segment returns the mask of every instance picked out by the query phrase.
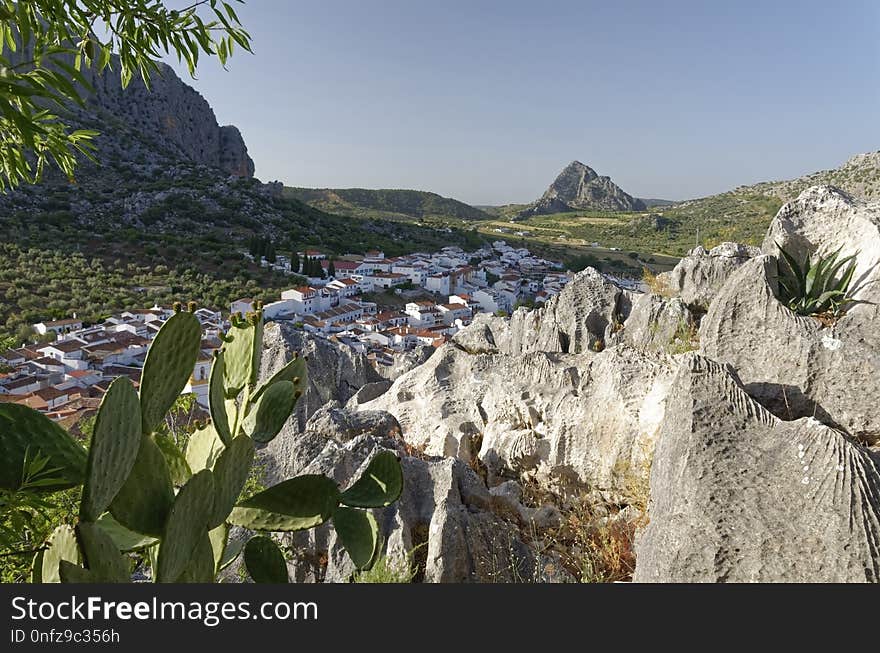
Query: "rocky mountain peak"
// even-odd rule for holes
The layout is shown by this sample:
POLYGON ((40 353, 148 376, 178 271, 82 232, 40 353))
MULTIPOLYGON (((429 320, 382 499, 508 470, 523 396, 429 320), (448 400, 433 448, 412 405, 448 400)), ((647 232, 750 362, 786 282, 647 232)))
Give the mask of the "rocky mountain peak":
POLYGON ((632 211, 645 210, 646 206, 642 201, 626 193, 607 176, 600 176, 594 169, 575 159, 564 168, 540 199, 523 211, 520 217, 581 210, 620 211, 632 211))

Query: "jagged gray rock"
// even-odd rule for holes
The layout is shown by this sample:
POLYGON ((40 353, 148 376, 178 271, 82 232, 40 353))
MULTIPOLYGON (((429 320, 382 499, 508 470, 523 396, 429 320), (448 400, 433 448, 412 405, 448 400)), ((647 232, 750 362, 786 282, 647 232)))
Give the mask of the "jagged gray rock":
POLYGON ((384 381, 365 356, 346 347, 341 347, 324 338, 315 337, 290 325, 276 322, 267 324, 264 331, 264 345, 261 369, 262 376, 268 378, 292 359, 295 352, 307 358, 308 386, 303 396, 297 403, 297 409, 294 415, 298 425, 302 429, 309 417, 326 403, 335 400, 343 404, 350 400, 359 390, 368 384, 384 381))
POLYGON ((381 365, 377 368, 378 374, 386 379, 392 380, 422 364, 433 354, 434 348, 430 346, 418 346, 409 351, 396 354, 393 359, 393 362, 391 366, 381 365))
POLYGON ((456 334, 452 340, 470 353, 487 353, 498 352, 512 354, 540 352, 580 353, 602 348, 609 333, 620 327, 629 315, 633 294, 615 284, 593 268, 587 268, 575 275, 560 293, 550 299, 544 307, 536 310, 517 309, 509 319, 493 316, 478 316, 470 327, 456 334))
POLYGON ((637 540, 635 582, 859 582, 880 580, 880 472, 868 452, 838 432, 810 418, 782 422, 748 397, 725 366, 691 353, 684 358, 670 392, 652 466, 649 523, 637 540))
MULTIPOLYGON (((197 91, 183 82, 169 65, 159 63, 159 71, 151 81, 151 89, 147 89, 139 77, 134 78, 128 88, 123 91, 120 79, 120 66, 116 62, 99 75, 92 70, 83 71, 96 92, 86 95, 88 120, 96 119, 103 122, 105 114, 150 138, 151 147, 158 150, 167 150, 192 162, 219 169, 228 174, 248 178, 253 177, 255 168, 240 131, 235 126, 220 126, 210 105, 197 91)), ((129 147, 113 129, 102 129, 103 134, 98 143, 103 154, 108 150, 125 150, 129 147)))
MULTIPOLYGON (((287 475, 327 474, 343 488, 359 476, 375 454, 383 450, 395 451, 400 455, 404 478, 404 493, 399 501, 386 509, 374 511, 384 544, 383 552, 394 564, 405 565, 413 558, 420 560, 420 580, 427 582, 508 582, 533 579, 537 563, 536 551, 524 543, 515 520, 503 518, 493 511, 492 498, 482 479, 462 461, 451 459, 414 458, 403 454, 394 418, 383 412, 349 413, 336 405, 320 409, 310 420, 282 461, 276 460, 273 469, 284 468, 287 475)), ((284 535, 283 540, 296 554, 289 564, 289 572, 296 581, 347 582, 355 570, 330 524, 326 524, 316 529, 284 535)), ((529 514, 544 527, 551 523, 554 514, 548 507, 529 514)), ((274 450, 268 457, 280 455, 274 450)), ((266 463, 265 451, 260 459, 266 463)))
POLYGON ((647 210, 644 202, 626 193, 606 176, 599 176, 593 169, 578 161, 573 161, 560 173, 541 198, 521 213, 519 217, 582 210, 619 211, 640 211, 647 210))
POLYGON ((480 315, 422 365, 399 378, 389 390, 374 400, 359 405, 358 409, 390 411, 399 421, 406 441, 432 455, 451 456, 470 462, 477 456, 487 467, 490 483, 499 482, 506 470, 537 475, 546 480, 565 479, 603 490, 609 497, 624 498, 643 492, 655 434, 662 416, 666 384, 672 368, 665 356, 653 356, 623 345, 597 353, 609 332, 619 328, 629 314, 632 294, 619 288, 591 267, 575 276, 568 285, 541 310, 517 310, 510 319, 480 315))
POLYGON ((565 478, 599 488, 616 497, 630 496, 646 483, 648 463, 662 413, 670 365, 624 346, 597 353, 566 354, 550 352, 529 352, 521 354, 471 354, 453 343, 442 346, 424 365, 398 379, 388 392, 359 408, 389 411, 399 420, 405 440, 433 455, 453 456, 470 462, 477 455, 487 466, 491 479, 500 479, 504 469, 533 473, 545 478, 565 478))
POLYGON ((859 252, 854 284, 859 302, 831 327, 825 327, 817 319, 795 315, 777 300, 776 263, 770 255, 750 260, 730 278, 712 304, 700 327, 701 349, 710 357, 733 366, 749 394, 778 416, 788 419, 812 415, 826 424, 835 425, 871 444, 880 438, 880 414, 877 410, 877 399, 880 395, 880 334, 876 327, 880 297, 880 203, 867 204, 850 199, 839 191, 827 187, 808 189, 795 201, 783 207, 771 225, 764 248, 773 253, 777 241, 800 258, 816 251, 828 253, 842 247, 842 254, 859 252))
POLYGON ((695 328, 695 318, 685 302, 680 298, 668 298, 646 292, 636 297, 622 333, 622 341, 637 349, 644 351, 672 353, 679 349, 690 347, 690 341, 695 328))
MULTIPOLYGON (((317 338, 286 324, 278 323, 267 323, 264 330, 264 346, 261 365, 261 379, 268 378, 293 358, 294 352, 307 358, 308 380, 306 390, 297 403, 295 411, 277 437, 267 445, 265 460, 268 476, 280 480, 291 477, 293 468, 300 464, 293 460, 300 456, 298 450, 300 434, 304 431, 310 418, 330 402, 346 403, 363 387, 369 384, 383 381, 365 356, 321 338, 317 338)), ((331 403, 328 410, 338 404, 331 403)))
POLYGON ((681 298, 688 305, 701 310, 706 310, 715 296, 732 273, 751 258, 762 252, 757 248, 730 242, 725 242, 707 251, 703 246, 697 246, 678 262, 673 270, 657 275, 657 281, 668 293, 681 298))

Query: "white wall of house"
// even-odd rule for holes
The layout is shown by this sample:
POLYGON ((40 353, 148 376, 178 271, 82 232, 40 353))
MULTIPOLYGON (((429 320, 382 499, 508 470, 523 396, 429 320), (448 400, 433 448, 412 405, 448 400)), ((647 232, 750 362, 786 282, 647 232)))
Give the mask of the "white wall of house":
POLYGON ((236 300, 230 304, 230 312, 233 314, 239 313, 245 314, 254 310, 253 303, 248 301, 236 300))
POLYGON ((276 319, 280 317, 290 317, 297 313, 296 301, 282 299, 282 300, 266 304, 263 308, 264 319, 276 319))
POLYGON ((425 282, 425 287, 428 291, 447 295, 451 293, 450 281, 450 277, 445 275, 430 275, 425 282))

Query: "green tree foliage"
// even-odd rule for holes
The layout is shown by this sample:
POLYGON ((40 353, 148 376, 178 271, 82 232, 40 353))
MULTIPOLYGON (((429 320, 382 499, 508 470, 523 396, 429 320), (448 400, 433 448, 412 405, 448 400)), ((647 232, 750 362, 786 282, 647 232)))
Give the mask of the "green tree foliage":
POLYGON ((83 70, 102 71, 107 68, 119 68, 123 89, 138 75, 149 89, 151 76, 156 73, 162 53, 176 55, 194 77, 200 55, 216 56, 223 65, 237 46, 250 51, 250 39, 230 4, 216 0, 196 0, 187 8, 176 10, 157 0, 29 0, 25 1, 1 0, 0 5, 0 134, 4 146, 0 152, 0 190, 39 181, 47 164, 54 164, 72 179, 79 155, 93 158, 95 130, 72 129, 64 115, 70 107, 84 104, 83 94, 92 91, 83 70))

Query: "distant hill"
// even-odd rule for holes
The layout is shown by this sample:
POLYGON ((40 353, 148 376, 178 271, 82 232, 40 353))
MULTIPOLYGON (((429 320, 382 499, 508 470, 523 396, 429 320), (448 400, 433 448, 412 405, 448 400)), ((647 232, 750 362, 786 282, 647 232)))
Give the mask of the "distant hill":
POLYGON ((676 200, 672 200, 649 198, 637 198, 649 209, 657 207, 661 207, 674 205, 680 203, 680 202, 676 200))
MULTIPOLYGON (((602 258, 604 249, 614 247, 626 252, 640 252, 681 256, 697 244, 710 247, 727 240, 755 245, 760 244, 773 217, 784 203, 795 198, 806 188, 816 185, 832 185, 860 199, 880 198, 880 151, 855 156, 838 168, 811 173, 792 180, 763 182, 747 186, 741 186, 724 193, 676 203, 654 204, 645 211, 601 211, 597 210, 565 211, 552 214, 520 217, 525 207, 514 205, 495 207, 480 207, 498 221, 516 219, 519 224, 518 229, 528 231, 544 241, 560 246, 575 246, 588 247, 592 243, 600 243, 598 250, 589 253, 602 258)), ((491 229, 504 228, 499 224, 493 224, 491 229)), ((643 200, 647 205, 655 200, 643 200)))
POLYGON ((611 181, 610 177, 598 175, 593 169, 579 161, 574 161, 564 168, 540 199, 530 205, 520 213, 519 218, 525 218, 538 215, 547 215, 570 211, 644 211, 647 207, 643 201, 628 194, 611 181))
POLYGON ((838 168, 815 172, 791 180, 763 182, 752 185, 738 187, 725 193, 687 201, 657 209, 670 224, 675 225, 683 241, 693 243, 699 229, 700 241, 710 246, 724 240, 729 240, 759 245, 772 218, 784 203, 796 198, 806 188, 817 185, 832 185, 859 199, 877 199, 880 195, 880 151, 854 156, 838 168))
POLYGON ((391 189, 318 189, 285 187, 284 191, 285 195, 327 212, 358 217, 365 217, 418 220, 429 219, 484 220, 491 218, 485 212, 462 202, 427 191, 391 189))

